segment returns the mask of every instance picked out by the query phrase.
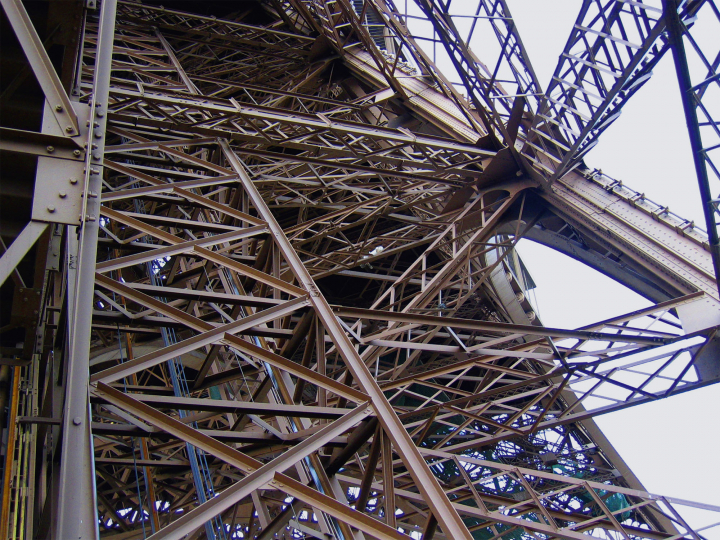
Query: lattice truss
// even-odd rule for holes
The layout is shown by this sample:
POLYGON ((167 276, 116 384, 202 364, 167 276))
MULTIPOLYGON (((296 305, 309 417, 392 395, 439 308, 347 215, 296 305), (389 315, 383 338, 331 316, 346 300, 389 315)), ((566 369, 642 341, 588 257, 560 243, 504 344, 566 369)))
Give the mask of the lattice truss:
MULTIPOLYGON (((101 209, 91 336, 90 387, 99 530, 103 538, 157 538, 423 538, 462 539, 699 538, 677 511, 678 502, 631 487, 618 457, 597 440, 591 417, 712 383, 702 362, 715 330, 684 333, 676 309, 703 296, 702 290, 577 330, 544 328, 525 297, 530 281, 513 248, 547 214, 530 189, 568 173, 613 117, 613 110, 637 90, 664 47, 653 3, 588 1, 545 99, 503 1, 476 1, 454 13, 449 3, 422 0, 397 8, 383 0, 315 2, 275 0, 220 19, 123 1, 117 8, 102 179, 101 209), (587 32, 611 17, 635 17, 638 36, 609 39, 610 30, 587 32), (473 52, 482 29, 489 28, 495 44, 482 63, 473 52), (621 88, 612 81, 628 69, 621 88)), ((80 102, 92 103, 98 26, 91 13, 86 20, 81 66, 80 102)), ((703 2, 687 2, 681 16, 691 17, 703 2)))

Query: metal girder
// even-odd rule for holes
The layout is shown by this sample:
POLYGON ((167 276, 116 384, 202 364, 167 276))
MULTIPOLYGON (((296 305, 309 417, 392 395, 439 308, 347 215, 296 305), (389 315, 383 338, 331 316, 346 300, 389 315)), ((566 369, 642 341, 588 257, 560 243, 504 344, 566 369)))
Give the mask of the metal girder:
MULTIPOLYGON (((720 179, 720 171, 715 159, 720 139, 720 127, 714 118, 718 118, 718 113, 713 111, 712 98, 704 98, 720 88, 720 50, 705 51, 699 46, 678 14, 679 4, 674 1, 663 0, 663 14, 668 30, 669 42, 672 49, 689 135, 704 214, 718 290, 720 294, 720 239, 718 235, 718 198, 713 195, 710 183, 710 173, 713 174, 715 189, 720 179), (684 40, 686 35, 691 51, 702 60, 702 73, 699 82, 694 85, 690 73, 684 40)), ((714 23, 716 30, 720 25, 720 11, 713 0, 709 0, 702 11, 708 16, 702 20, 714 23)))
POLYGON ((76 136, 80 134, 77 115, 67 94, 29 17, 23 5, 21 0, 3 0, 2 5, 6 15, 24 52, 33 72, 45 95, 51 110, 61 130, 69 136, 76 136))
MULTIPOLYGON (((615 1, 609 2, 588 0, 584 2, 534 122, 532 133, 537 140, 550 140, 550 149, 546 156, 554 162, 550 181, 557 180, 578 164, 584 154, 596 144, 598 135, 603 131, 619 116, 622 106, 649 78, 655 65, 668 49, 663 36, 665 25, 661 9, 651 3, 615 1)), ((689 3, 685 10, 691 11, 703 2, 689 3)))
MULTIPOLYGON (((434 27, 434 35, 432 39, 444 47, 476 110, 488 110, 486 130, 494 134, 506 147, 515 153, 515 141, 523 116, 531 116, 536 112, 542 91, 514 23, 505 0, 481 0, 462 6, 439 0, 422 0, 415 2, 434 27), (500 48, 496 58, 483 58, 483 62, 472 52, 473 42, 485 34, 494 35, 500 48)), ((475 48, 480 51, 484 48, 481 43, 476 43, 475 48)))
POLYGON ((5 281, 13 272, 17 266, 47 228, 49 224, 45 223, 35 222, 31 221, 23 230, 0 258, 0 285, 2 285, 5 281))
POLYGON ((73 259, 68 276, 68 328, 67 375, 65 381, 65 399, 62 410, 63 443, 61 450, 58 483, 58 507, 54 533, 57 538, 93 539, 98 537, 97 502, 94 468, 94 457, 87 381, 90 359, 91 323, 89 310, 93 303, 93 289, 100 214, 100 194, 102 190, 102 164, 105 139, 117 4, 115 0, 104 0, 101 8, 98 32, 96 60, 97 64, 92 83, 93 92, 88 120, 88 148, 85 164, 82 207, 80 213, 81 228, 68 239, 68 252, 73 259))
POLYGON ((319 319, 362 390, 368 394, 386 434, 392 441, 409 470, 421 492, 428 499, 428 503, 447 534, 458 539, 471 537, 466 527, 444 496, 441 488, 425 463, 375 380, 355 349, 310 275, 268 208, 239 161, 225 141, 220 142, 226 157, 241 180, 253 204, 261 216, 266 220, 279 247, 296 278, 310 294, 309 298, 319 319))
MULTIPOLYGON (((339 435, 351 428, 373 411, 367 403, 348 412, 341 418, 330 423, 276 459, 264 465, 255 460, 239 459, 237 462, 246 473, 246 477, 214 498, 193 510, 156 535, 156 538, 171 539, 179 539, 199 528, 206 521, 247 497, 250 493, 272 482, 277 475, 323 446, 339 435)), ((192 431, 166 417, 157 414, 147 407, 135 406, 133 412, 156 426, 171 432, 180 430, 179 435, 185 439, 194 442, 196 446, 202 446, 204 437, 200 434, 193 435, 192 431)), ((122 405, 125 410, 132 407, 132 403, 121 393, 112 391, 101 383, 98 390, 100 395, 122 405)), ((278 480, 286 479, 293 482, 288 478, 281 474, 278 480)), ((207 449, 212 452, 212 446, 207 449)), ((228 459, 223 453, 223 459, 228 459)))

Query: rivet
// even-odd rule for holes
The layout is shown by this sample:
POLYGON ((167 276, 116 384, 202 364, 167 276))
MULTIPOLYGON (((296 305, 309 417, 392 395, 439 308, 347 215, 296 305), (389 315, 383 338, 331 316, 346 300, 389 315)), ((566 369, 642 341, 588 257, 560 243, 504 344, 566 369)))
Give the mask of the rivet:
POLYGON ((67 126, 65 129, 66 132, 68 133, 72 133, 74 130, 72 126, 67 126))
POLYGON ((73 420, 73 424, 77 426, 79 426, 82 422, 81 418, 79 417, 75 417, 73 420))
POLYGON ((51 213, 54 213, 56 209, 54 206, 50 205, 48 206, 47 207, 47 211, 51 213))
POLYGON ((55 110, 58 112, 63 112, 63 108, 62 105, 56 105, 55 110))
POLYGON ((73 151, 73 155, 77 157, 79 157, 81 154, 80 150, 77 150, 77 149, 73 151))
POLYGON ((65 192, 60 192, 58 193, 59 197, 63 199, 67 197, 67 193, 65 192))
POLYGON ((46 149, 48 153, 50 153, 54 152, 55 148, 52 146, 47 146, 46 149))
POLYGON ((70 178, 69 182, 71 183, 69 184, 76 185, 78 182, 79 181, 75 178, 70 178))

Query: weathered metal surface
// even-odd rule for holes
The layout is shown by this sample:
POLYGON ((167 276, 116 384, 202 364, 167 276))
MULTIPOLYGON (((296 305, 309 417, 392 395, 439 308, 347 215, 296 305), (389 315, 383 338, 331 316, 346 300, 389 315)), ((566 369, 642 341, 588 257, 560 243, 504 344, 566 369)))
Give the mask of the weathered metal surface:
MULTIPOLYGON (((43 134, 8 135, 14 151, 41 156, 35 203, 46 208, 69 174, 58 165, 58 182, 45 181, 48 165, 85 161, 79 197, 62 209, 66 250, 59 266, 57 240, 43 246, 53 255, 43 290, 40 314, 48 337, 38 341, 33 367, 48 362, 36 408, 19 416, 44 464, 59 456, 59 476, 50 468, 36 468, 38 489, 22 503, 41 533, 58 521, 55 537, 269 538, 276 534, 294 538, 583 538, 588 534, 656 539, 699 538, 674 507, 719 508, 647 493, 592 421, 592 417, 718 383, 716 314, 718 301, 707 242, 702 231, 599 174, 574 168, 584 147, 607 123, 604 105, 592 104, 596 114, 570 148, 533 116, 547 106, 504 1, 478 1, 469 19, 492 30, 501 44, 497 58, 480 58, 460 13, 448 3, 420 1, 413 15, 381 0, 323 2, 294 0, 244 4, 239 12, 195 13, 119 0, 116 23, 111 23, 112 1, 85 12, 75 111, 91 110, 87 148, 64 142, 54 158, 42 155, 43 134), (544 328, 526 299, 530 281, 513 249, 527 236, 569 251, 575 243, 588 249, 587 264, 612 268, 613 276, 656 301, 651 307, 578 329, 544 328), (453 73, 443 73, 422 43, 426 37, 453 52, 453 73), (427 37, 411 20, 424 12, 433 18, 427 37), (457 75, 463 81, 468 99, 449 80, 457 75)), ((623 80, 600 97, 608 101, 635 83, 632 57, 623 80)), ((575 110, 569 90, 555 116, 575 110)), ((618 2, 616 7, 640 13, 638 2, 618 2)), ((15 263, 25 238, 7 252, 15 263)), ((18 474, 18 490, 30 480, 18 474)))

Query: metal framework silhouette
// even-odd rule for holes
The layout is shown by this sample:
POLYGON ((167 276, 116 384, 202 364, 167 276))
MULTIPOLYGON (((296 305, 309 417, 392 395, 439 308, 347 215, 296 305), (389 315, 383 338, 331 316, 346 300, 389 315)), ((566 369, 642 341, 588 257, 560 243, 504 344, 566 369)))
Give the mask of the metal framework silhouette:
POLYGON ((703 539, 682 516, 685 507, 720 513, 707 501, 684 501, 647 492, 592 420, 597 416, 720 382, 718 198, 720 191, 720 41, 704 41, 697 28, 720 30, 720 12, 715 0, 584 0, 548 89, 541 88, 505 0, 295 0, 167 2, 112 0, 56 3, 4 0, 0 150, 3 170, 1 370, 4 447, 1 535, 14 539, 177 539, 364 538, 465 539, 703 539), (706 219, 706 230, 584 163, 582 159, 667 54, 675 62, 706 219), (526 237, 584 262, 653 301, 651 307, 578 329, 546 328, 527 299, 533 280, 513 248, 526 237), (24 190, 26 210, 11 195, 24 190))

